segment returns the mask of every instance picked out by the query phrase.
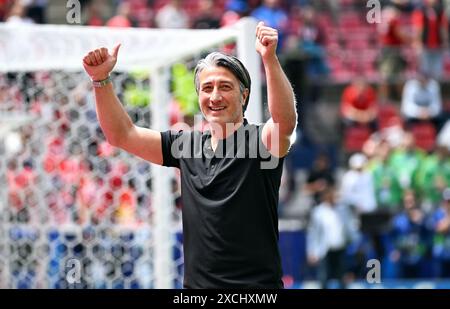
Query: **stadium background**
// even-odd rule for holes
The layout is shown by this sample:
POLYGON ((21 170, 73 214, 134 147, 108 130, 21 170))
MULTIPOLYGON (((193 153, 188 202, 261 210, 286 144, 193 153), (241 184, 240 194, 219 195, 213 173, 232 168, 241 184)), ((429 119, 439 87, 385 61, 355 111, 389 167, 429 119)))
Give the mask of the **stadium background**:
MULTIPOLYGON (((349 169, 348 160, 353 153, 364 152, 369 159, 364 169, 373 179, 373 197, 377 202, 375 211, 362 217, 351 217, 357 221, 352 240, 346 247, 345 279, 355 287, 371 287, 365 280, 367 272, 366 261, 374 257, 381 261, 382 281, 387 287, 415 287, 425 280, 432 287, 449 287, 450 230, 437 231, 439 223, 448 219, 450 214, 442 210, 444 189, 450 186, 449 136, 444 125, 449 118, 450 102, 446 88, 450 74, 450 56, 445 52, 442 64, 444 70, 438 81, 442 95, 439 126, 430 121, 408 124, 401 110, 403 85, 416 75, 421 62, 419 52, 409 40, 397 45, 406 65, 395 79, 386 80, 378 69, 386 43, 380 30, 384 24, 369 23, 366 18, 370 9, 363 0, 319 1, 280 1, 277 15, 258 10, 263 1, 214 1, 214 6, 201 13, 201 1, 192 0, 180 1, 186 19, 167 20, 157 17, 168 1, 101 1, 81 1, 84 25, 116 27, 216 27, 233 23, 243 16, 251 15, 276 22, 281 34, 279 56, 294 87, 298 99, 299 122, 296 142, 287 158, 280 198, 280 243, 286 287, 317 287, 318 268, 306 262, 307 233, 312 211, 316 204, 313 180, 334 178, 337 192, 344 196, 342 181, 349 169), (345 124, 342 118, 341 102, 345 88, 362 74, 376 92, 377 116, 373 124, 345 124), (412 197, 421 218, 419 224, 410 224, 408 212, 403 209, 412 197), (318 12, 311 27, 305 27, 303 19, 309 3, 318 12), (411 132, 415 142, 406 149, 404 131, 411 132), (329 169, 317 171, 317 159, 329 161, 329 169), (302 29, 320 29, 320 39, 302 29), (389 181, 389 200, 385 199, 384 181, 389 181), (384 149, 387 153, 386 164, 380 164, 384 149), (391 91, 385 92, 386 83, 391 91)), ((10 288, 33 288, 37 287, 154 288, 152 215, 150 165, 113 148, 105 141, 97 122, 89 83, 84 73, 54 72, 26 72, 0 74, 0 109, 3 124, 18 116, 14 130, 2 128, 1 170, 0 286, 10 288), (70 261, 81 261, 81 276, 73 285, 67 277, 72 267, 70 261), (38 121, 27 121, 27 115, 38 121)), ((0 2, 0 19, 14 26, 30 22, 66 24, 65 1, 4 1, 0 2)), ((138 125, 150 126, 148 72, 136 70, 130 73, 115 73, 114 78, 116 88, 131 117, 138 125)), ((192 83, 192 67, 196 59, 190 59, 171 67, 171 83, 173 98, 170 108, 171 123, 182 121, 191 124, 198 111, 195 92, 192 83)), ((172 188, 175 206, 172 229, 177 240, 173 248, 174 272, 172 276, 174 287, 181 287, 182 263, 179 192, 176 174, 173 174, 172 188)), ((407 34, 412 34, 414 9, 424 1, 392 1, 399 11, 398 26, 407 34)), ((233 46, 224 44, 219 48, 233 52, 233 46)))

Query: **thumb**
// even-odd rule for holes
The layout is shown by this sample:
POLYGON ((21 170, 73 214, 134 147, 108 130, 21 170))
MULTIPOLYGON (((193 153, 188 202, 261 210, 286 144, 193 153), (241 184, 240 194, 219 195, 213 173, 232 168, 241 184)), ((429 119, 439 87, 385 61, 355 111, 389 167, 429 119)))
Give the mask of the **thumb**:
POLYGON ((117 58, 119 50, 121 46, 121 43, 118 44, 114 47, 112 51, 112 55, 116 58, 117 58))

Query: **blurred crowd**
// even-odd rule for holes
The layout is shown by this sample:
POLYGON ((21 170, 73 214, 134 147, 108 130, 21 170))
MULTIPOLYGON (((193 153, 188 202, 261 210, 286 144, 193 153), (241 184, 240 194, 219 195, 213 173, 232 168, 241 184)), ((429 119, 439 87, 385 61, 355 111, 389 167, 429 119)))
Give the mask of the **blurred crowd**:
MULTIPOLYGON (((388 276, 395 278, 450 277, 450 102, 446 87, 450 77, 449 24, 450 0, 400 0, 382 1, 381 23, 368 23, 366 1, 350 0, 219 0, 85 0, 80 2, 83 12, 83 24, 92 26, 208 29, 230 25, 244 16, 253 16, 280 31, 279 55, 297 94, 299 119, 297 141, 287 159, 280 206, 280 217, 290 219, 286 206, 298 203, 294 197, 300 194, 308 197, 308 211, 304 214, 307 233, 306 254, 309 268, 325 287, 329 277, 340 278, 343 284, 365 275, 367 258, 381 259, 388 276), (319 150, 309 157, 300 152, 316 138, 308 122, 324 127, 332 123, 336 124, 331 131, 337 138, 335 152, 319 150), (313 113, 320 103, 332 110, 331 118, 313 113), (297 168, 308 174, 303 182, 296 178, 297 168)), ((0 76, 0 111, 30 113, 36 116, 46 141, 37 141, 33 125, 22 127, 18 137, 9 137, 11 151, 6 168, 9 202, 12 209, 11 222, 22 223, 34 222, 33 213, 38 213, 39 199, 43 199, 50 209, 51 223, 99 224, 104 221, 140 226, 151 218, 149 164, 133 160, 107 144, 98 126, 89 83, 81 83, 65 75, 41 72, 22 74, 12 72, 0 76)), ((123 100, 132 119, 142 126, 149 126, 146 76, 117 74, 116 79, 123 100)), ((0 0, 0 21, 17 24, 48 23, 49 0, 0 0)), ((171 123, 186 120, 180 98, 171 102, 171 123)), ((172 187, 179 210, 179 187, 175 180, 172 187)), ((174 86, 184 77, 174 74, 174 86)), ((193 92, 183 86, 183 92, 193 92)))

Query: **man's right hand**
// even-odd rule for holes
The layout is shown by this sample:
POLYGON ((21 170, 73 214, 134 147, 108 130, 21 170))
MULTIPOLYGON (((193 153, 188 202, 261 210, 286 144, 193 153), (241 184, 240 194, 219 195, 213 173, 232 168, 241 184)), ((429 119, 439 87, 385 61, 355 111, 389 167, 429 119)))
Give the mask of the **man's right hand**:
POLYGON ((107 78, 109 74, 113 69, 117 61, 118 52, 120 47, 120 43, 113 48, 111 55, 106 48, 102 48, 93 50, 88 53, 83 59, 83 66, 85 70, 92 80, 97 81, 103 80, 107 78))

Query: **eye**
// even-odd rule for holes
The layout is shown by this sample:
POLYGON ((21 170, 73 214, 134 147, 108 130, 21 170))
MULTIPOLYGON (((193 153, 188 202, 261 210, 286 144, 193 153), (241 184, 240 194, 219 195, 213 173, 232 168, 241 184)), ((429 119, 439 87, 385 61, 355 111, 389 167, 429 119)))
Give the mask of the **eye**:
POLYGON ((229 85, 225 84, 226 85, 222 85, 221 88, 223 90, 230 90, 233 88, 229 85))
POLYGON ((211 92, 213 88, 212 86, 205 86, 200 89, 204 92, 211 92))

